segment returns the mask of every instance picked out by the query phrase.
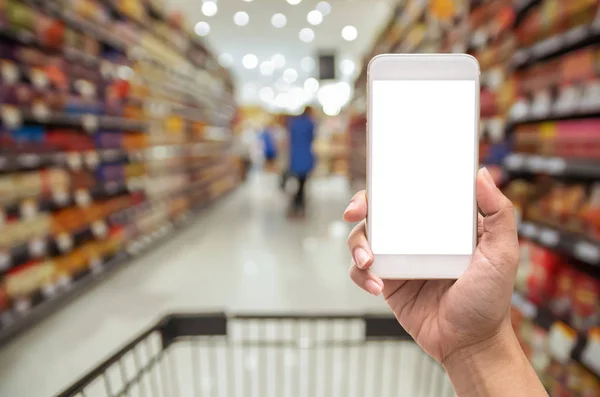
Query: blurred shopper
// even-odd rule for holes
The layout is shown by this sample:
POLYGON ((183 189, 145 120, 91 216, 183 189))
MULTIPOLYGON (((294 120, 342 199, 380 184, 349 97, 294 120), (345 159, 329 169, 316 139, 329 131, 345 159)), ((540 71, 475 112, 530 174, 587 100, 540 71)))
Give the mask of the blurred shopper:
POLYGON ((290 154, 289 174, 298 179, 298 189, 293 199, 289 215, 292 216, 304 216, 306 204, 305 201, 305 185, 310 173, 312 170, 315 162, 312 150, 312 146, 314 139, 315 121, 314 123, 312 108, 308 107, 304 111, 302 115, 290 119, 289 126, 289 131, 290 135, 289 142, 290 154))
POLYGON ((268 123, 261 132, 260 136, 263 146, 263 150, 265 162, 265 169, 268 171, 274 171, 276 168, 276 161, 278 153, 277 140, 276 142, 275 132, 272 127, 272 123, 268 123))

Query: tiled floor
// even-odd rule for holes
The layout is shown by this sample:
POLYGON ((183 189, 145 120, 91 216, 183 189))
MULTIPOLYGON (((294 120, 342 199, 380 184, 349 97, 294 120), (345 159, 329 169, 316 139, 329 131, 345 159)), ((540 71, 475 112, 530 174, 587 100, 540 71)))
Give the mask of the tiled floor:
POLYGON ((306 220, 290 222, 284 217, 287 198, 278 190, 276 176, 259 174, 223 201, 205 212, 195 224, 164 245, 117 272, 104 282, 0 350, 0 396, 14 397, 49 396, 61 390, 134 334, 165 314, 174 311, 204 311, 225 310, 239 312, 369 312, 387 310, 380 299, 371 297, 354 287, 348 277, 349 257, 346 248, 347 226, 339 221, 350 196, 345 180, 333 178, 312 181, 309 189, 310 205, 306 220))

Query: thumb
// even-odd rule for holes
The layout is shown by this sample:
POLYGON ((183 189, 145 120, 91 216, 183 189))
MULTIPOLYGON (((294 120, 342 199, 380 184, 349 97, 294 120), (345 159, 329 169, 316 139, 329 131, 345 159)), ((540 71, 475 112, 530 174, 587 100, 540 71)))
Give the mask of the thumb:
POLYGON ((518 241, 516 220, 513 206, 511 202, 498 188, 489 172, 486 168, 482 168, 477 175, 476 186, 477 191, 476 195, 478 206, 484 215, 483 224, 483 233, 479 243, 479 249, 494 265, 508 265, 516 269, 518 265, 519 248, 518 241))

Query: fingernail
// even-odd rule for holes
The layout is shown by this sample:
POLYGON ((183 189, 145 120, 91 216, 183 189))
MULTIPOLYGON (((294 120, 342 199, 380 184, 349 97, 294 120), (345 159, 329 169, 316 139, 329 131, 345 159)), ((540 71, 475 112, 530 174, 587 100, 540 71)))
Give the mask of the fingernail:
POLYGON ((368 292, 375 296, 379 296, 382 292, 382 288, 379 284, 372 280, 367 280, 365 284, 365 287, 368 292))
POLYGON ((354 202, 350 202, 345 211, 344 210, 344 214, 345 214, 352 210, 354 207, 355 206, 354 202))
POLYGON ((486 167, 483 167, 482 170, 483 175, 485 179, 491 186, 496 187, 496 184, 493 178, 486 167))
POLYGON ((357 248, 354 252, 354 259, 357 266, 362 269, 366 266, 370 259, 370 257, 368 253, 362 248, 357 248))

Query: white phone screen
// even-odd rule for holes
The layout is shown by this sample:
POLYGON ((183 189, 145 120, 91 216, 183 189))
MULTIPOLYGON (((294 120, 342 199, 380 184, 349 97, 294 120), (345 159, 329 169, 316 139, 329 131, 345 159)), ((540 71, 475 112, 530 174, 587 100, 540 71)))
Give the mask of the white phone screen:
POLYGON ((447 81, 419 80, 403 81, 373 80, 371 88, 371 158, 369 218, 370 226, 370 240, 374 254, 391 255, 471 255, 473 251, 475 205, 474 200, 474 179, 476 132, 476 81, 447 81))

